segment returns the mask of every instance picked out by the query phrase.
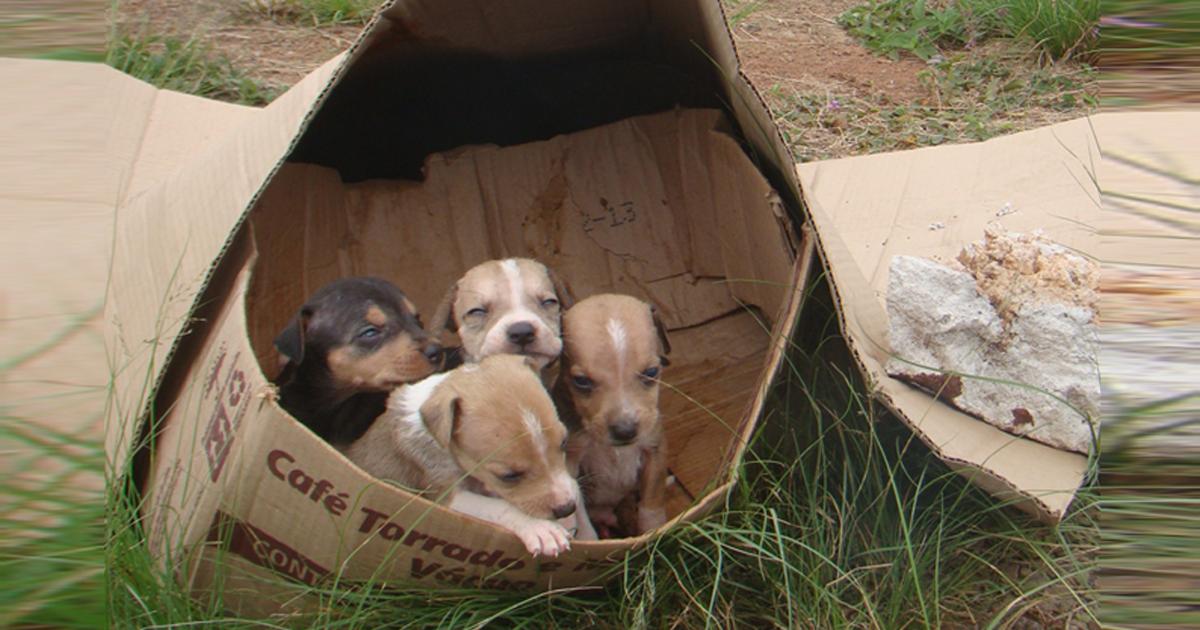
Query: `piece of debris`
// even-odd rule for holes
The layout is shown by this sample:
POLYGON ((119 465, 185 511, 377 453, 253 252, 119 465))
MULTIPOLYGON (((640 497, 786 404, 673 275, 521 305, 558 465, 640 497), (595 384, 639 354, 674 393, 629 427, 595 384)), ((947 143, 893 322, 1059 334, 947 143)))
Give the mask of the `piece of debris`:
POLYGON ((1017 212, 1010 201, 1006 201, 1004 205, 997 211, 995 216, 1000 217, 1006 216, 1015 212, 1017 212))
POLYGON ((997 226, 988 226, 984 242, 964 247, 954 268, 920 257, 896 256, 891 261, 887 300, 890 340, 894 356, 885 367, 889 374, 931 393, 943 401, 1011 433, 1086 454, 1093 442, 1093 428, 1098 420, 1100 392, 1096 306, 1099 273, 1095 264, 1037 235, 1007 233, 997 226))
POLYGON ((933 222, 929 224, 929 230, 932 231, 940 230, 946 228, 945 223, 939 221, 933 222))

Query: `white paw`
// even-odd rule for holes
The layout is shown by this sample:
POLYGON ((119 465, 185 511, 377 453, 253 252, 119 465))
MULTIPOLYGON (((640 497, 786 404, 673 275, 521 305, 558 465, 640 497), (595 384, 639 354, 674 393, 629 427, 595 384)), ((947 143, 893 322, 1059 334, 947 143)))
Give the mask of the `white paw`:
POLYGON ((535 556, 539 555, 556 556, 570 549, 570 538, 566 529, 556 521, 531 519, 515 529, 515 532, 525 545, 528 551, 535 556))

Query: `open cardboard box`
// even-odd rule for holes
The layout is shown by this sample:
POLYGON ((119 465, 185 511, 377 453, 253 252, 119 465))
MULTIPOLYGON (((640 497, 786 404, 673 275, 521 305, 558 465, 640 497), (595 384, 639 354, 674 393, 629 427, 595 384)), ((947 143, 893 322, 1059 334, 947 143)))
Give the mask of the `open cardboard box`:
POLYGON ((557 271, 579 297, 611 290, 654 302, 672 334, 674 351, 661 402, 676 484, 668 504, 668 519, 695 520, 723 502, 782 355, 815 254, 802 219, 793 165, 759 98, 740 74, 720 5, 714 0, 471 3, 439 1, 387 4, 349 52, 318 70, 258 115, 120 208, 106 317, 111 324, 117 418, 140 418, 109 432, 114 461, 134 455, 134 483, 144 497, 143 528, 151 549, 198 592, 220 589, 226 606, 246 612, 274 610, 307 586, 380 580, 393 584, 526 590, 573 586, 594 581, 650 537, 575 543, 569 554, 533 559, 510 532, 435 505, 368 476, 280 410, 270 382, 279 362, 271 341, 312 291, 338 276, 376 275, 393 280, 428 314, 459 274, 484 259, 535 256, 557 271))
MULTIPOLYGON (((442 42, 514 61, 570 51, 620 50, 696 77, 703 88, 678 99, 686 110, 651 102, 625 111, 613 104, 585 121, 525 138, 478 138, 499 148, 456 137, 452 146, 427 146, 432 172, 446 177, 469 166, 511 176, 508 151, 568 178, 563 149, 589 146, 602 157, 632 156, 638 168, 617 164, 602 180, 630 177, 639 200, 661 192, 699 202, 701 214, 720 206, 707 200, 717 188, 751 197, 772 187, 781 200, 747 199, 742 213, 756 220, 764 253, 787 252, 792 268, 766 260, 761 269, 728 271, 729 278, 782 276, 786 292, 738 283, 674 285, 668 277, 630 289, 674 307, 676 361, 667 378, 687 389, 724 347, 739 353, 729 392, 700 387, 732 428, 705 434, 705 447, 729 450, 697 459, 676 457, 673 463, 695 501, 677 495, 674 507, 690 519, 720 503, 779 356, 778 335, 793 320, 812 245, 795 228, 802 216, 785 152, 751 88, 741 76, 716 2, 638 3, 509 3, 469 20, 440 4, 393 6, 352 51, 322 67, 263 111, 157 90, 101 65, 0 59, 6 126, 0 199, 12 241, 1 252, 15 266, 54 247, 56 267, 37 267, 5 287, 4 347, 25 348, 54 309, 45 287, 82 312, 104 296, 108 360, 83 336, 22 366, 31 377, 4 382, 5 400, 31 401, 22 416, 54 422, 103 407, 102 395, 50 412, 43 398, 63 396, 63 382, 99 383, 113 376, 107 439, 111 472, 120 474, 130 452, 139 455, 137 489, 148 498, 142 526, 160 557, 199 593, 214 586, 208 556, 227 562, 226 601, 248 612, 277 608, 259 599, 347 566, 348 577, 372 574, 433 587, 493 573, 487 588, 539 587, 587 581, 639 540, 580 544, 569 565, 536 566, 504 532, 486 530, 487 549, 452 548, 427 538, 462 529, 463 519, 425 504, 412 529, 428 537, 381 548, 377 540, 350 556, 335 533, 364 523, 363 505, 380 512, 398 505, 399 493, 374 484, 276 409, 266 380, 275 368, 266 335, 306 289, 334 273, 369 272, 401 253, 348 241, 324 248, 353 227, 407 217, 376 206, 389 200, 434 199, 427 186, 410 179, 415 161, 357 160, 355 150, 392 137, 379 118, 358 118, 360 146, 323 165, 319 146, 306 141, 325 110, 369 63, 442 42), (680 328, 735 296, 758 308, 680 328), (670 187, 719 164, 742 170, 694 189, 670 187), (633 154, 597 146, 598 140, 638 137, 633 154), (287 541, 255 519, 265 513, 283 520, 287 541), (759 169, 749 173, 731 149, 734 138, 759 169), (273 460, 284 481, 267 468, 276 444, 296 449, 273 460), (154 448, 142 448, 148 416, 155 419, 154 448), (360 173, 347 182, 332 175, 334 169, 360 173), (333 511, 358 514, 349 528, 333 511), (700 155, 663 148, 706 148, 700 155), (363 173, 377 163, 393 172, 363 173)), ((886 353, 882 331, 881 252, 947 255, 979 235, 982 224, 1008 200, 1018 211, 1005 220, 1011 229, 1047 228, 1052 237, 1087 250, 1091 246, 1078 220, 1097 204, 1091 165, 1098 148, 1085 120, 982 143, 805 165, 799 169, 842 309, 845 332, 869 371, 886 353)), ((876 392, 953 466, 1001 496, 1052 520, 1064 514, 1087 462, 994 430, 919 393, 875 377, 876 392)), ((1103 114, 1089 121, 1108 151, 1144 151, 1147 129, 1176 151, 1195 115, 1103 114)), ((499 226, 474 244, 542 255, 555 233, 540 223, 510 225, 495 215, 454 220, 468 230, 499 226)), ((654 260, 689 264, 690 218, 673 211, 653 216, 682 232, 654 260)), ((452 207, 511 213, 474 182, 452 207)), ((620 80, 619 63, 608 72, 577 74, 588 100, 620 80)), ((439 235, 438 266, 461 265, 481 252, 454 251, 462 242, 439 235)), ((1109 241, 1101 258, 1132 261, 1145 247, 1109 241)), ((624 278, 600 275, 599 266, 579 271, 584 291, 624 278)), ((396 278, 429 293, 439 282, 427 271, 396 278)), ((1136 168, 1098 159, 1099 177, 1139 174, 1136 168)), ((1110 232, 1145 230, 1124 215, 1103 225, 1110 232)), ((344 122, 364 113, 350 99, 336 118, 344 122)), ((377 523, 377 538, 399 537, 399 529, 377 523)), ((551 186, 513 192, 531 201, 551 186)), ((431 230, 430 205, 413 220, 431 230)), ((738 250, 734 247, 704 260, 711 264, 738 250)), ((569 58, 596 62, 600 53, 569 58)), ((384 81, 377 89, 404 92, 384 81)))

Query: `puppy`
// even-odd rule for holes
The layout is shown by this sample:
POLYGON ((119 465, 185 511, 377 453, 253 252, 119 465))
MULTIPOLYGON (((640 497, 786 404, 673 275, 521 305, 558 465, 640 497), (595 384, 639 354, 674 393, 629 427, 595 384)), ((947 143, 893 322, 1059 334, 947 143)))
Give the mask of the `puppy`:
POLYGON ((343 451, 349 459, 377 478, 395 481, 459 511, 496 524, 517 534, 531 554, 557 555, 570 547, 568 530, 555 519, 570 519, 567 524, 572 526, 579 501, 579 487, 567 471, 565 455, 566 430, 530 359, 512 355, 496 355, 397 389, 389 399, 387 412, 358 440, 343 451))
POLYGON ((486 357, 497 354, 517 354, 529 357, 538 370, 544 370, 559 357, 562 347, 560 335, 562 311, 570 307, 572 299, 564 284, 541 263, 524 257, 484 262, 467 271, 448 292, 433 316, 431 328, 437 335, 443 330, 456 331, 462 341, 462 357, 465 362, 477 362, 486 357))
POLYGON ((659 381, 671 347, 664 328, 651 305, 629 296, 602 293, 581 301, 565 313, 563 325, 563 365, 555 393, 570 430, 568 453, 569 465, 580 480, 591 522, 603 538, 620 533, 616 507, 631 497, 637 506, 636 531, 627 531, 635 526, 624 527, 624 534, 637 535, 666 523, 667 446, 658 409, 659 381))
POLYGON ((367 277, 355 277, 336 280, 316 291, 274 341, 283 359, 282 369, 275 381, 279 388, 281 406, 320 437, 336 445, 348 444, 358 438, 385 408, 388 393, 398 385, 419 380, 433 373, 441 362, 441 348, 422 327, 415 307, 396 286, 385 280, 367 277))

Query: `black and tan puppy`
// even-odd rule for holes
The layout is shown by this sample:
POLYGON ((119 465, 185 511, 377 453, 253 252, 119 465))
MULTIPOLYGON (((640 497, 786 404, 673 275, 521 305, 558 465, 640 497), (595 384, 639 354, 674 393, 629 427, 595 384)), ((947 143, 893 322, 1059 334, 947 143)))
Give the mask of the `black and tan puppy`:
POLYGON ((419 380, 433 373, 441 365, 442 349, 423 328, 414 306, 395 285, 379 278, 355 277, 336 280, 316 291, 274 341, 284 360, 284 365, 275 382, 279 386, 280 406, 322 438, 336 445, 349 444, 362 435, 385 409, 388 393, 397 386, 419 380))

